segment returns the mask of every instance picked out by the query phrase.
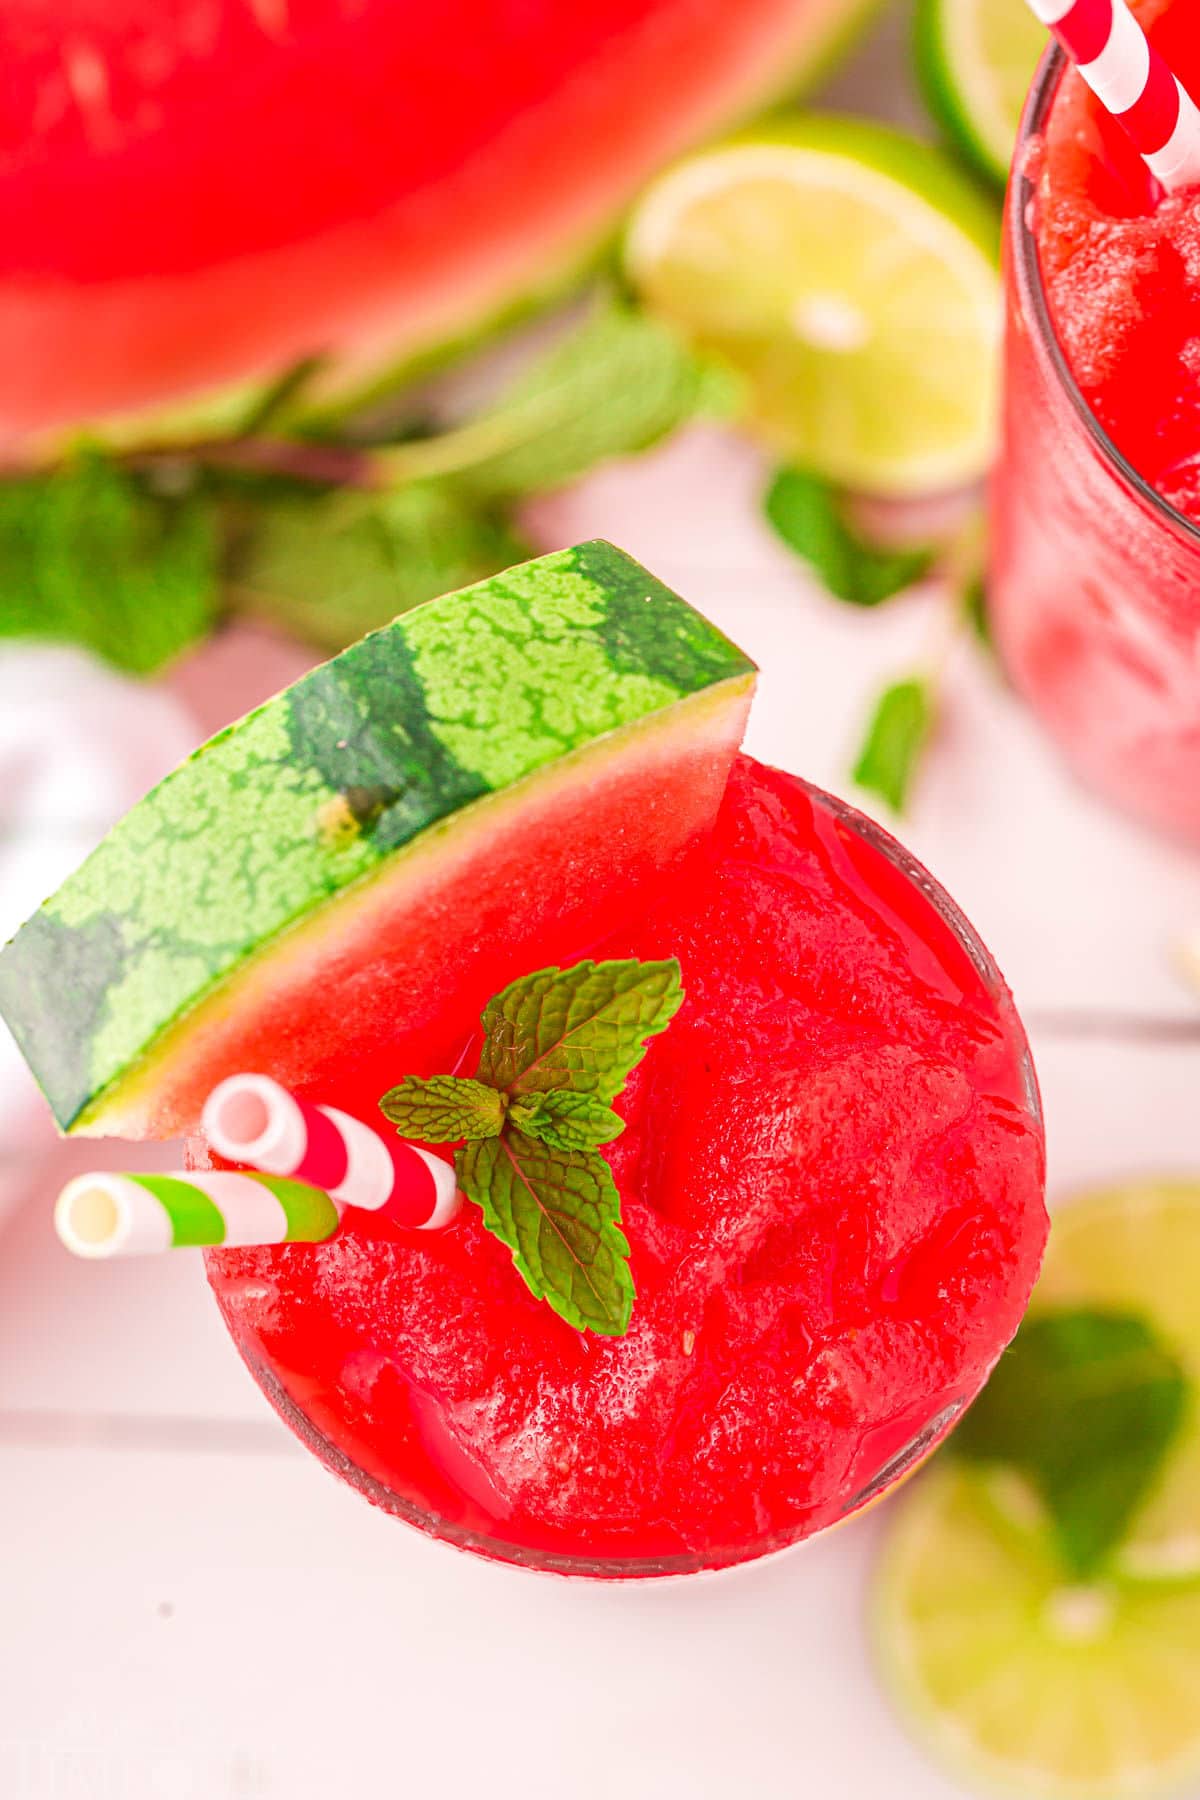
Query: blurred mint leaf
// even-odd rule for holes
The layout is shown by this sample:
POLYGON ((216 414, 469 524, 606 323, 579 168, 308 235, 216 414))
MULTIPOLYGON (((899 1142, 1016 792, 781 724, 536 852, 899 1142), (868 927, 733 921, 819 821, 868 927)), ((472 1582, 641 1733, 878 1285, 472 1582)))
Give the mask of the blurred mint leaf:
POLYGON ((481 579, 530 554, 505 520, 442 483, 425 480, 386 494, 287 492, 269 488, 244 496, 244 527, 230 559, 228 575, 231 601, 239 611, 272 620, 324 651, 335 652, 422 601, 481 579))
POLYGON ((1021 1471, 1036 1489, 1048 1511, 1057 1548, 1073 1578, 1092 1576, 1122 1539, 1141 1501, 1147 1496, 1184 1415, 1189 1385, 1180 1364, 1140 1316, 1081 1308, 1045 1313, 1026 1322, 950 1441, 955 1454, 975 1463, 1001 1463, 1021 1471))
POLYGON ((208 498, 188 481, 181 492, 160 492, 148 476, 88 450, 46 474, 0 482, 0 636, 66 642, 91 650, 125 673, 150 676, 206 635, 217 612, 217 531, 208 498))
POLYGON ((502 1095, 494 1088, 474 1080, 445 1074, 426 1079, 410 1075, 383 1096, 379 1103, 381 1111, 402 1135, 437 1145, 465 1139, 498 1136, 506 1120, 502 1095))
POLYGON ((524 1098, 565 1087, 609 1103, 621 1090, 630 1072, 645 1055, 645 1039, 667 1028, 684 998, 677 959, 656 962, 620 961, 584 961, 565 971, 553 966, 516 980, 488 1005, 482 1017, 485 1039, 477 1079, 524 1098))
POLYGON ((620 1199, 607 1163, 595 1151, 568 1151, 544 1144, 518 1130, 507 1129, 503 1137, 470 1142, 456 1154, 455 1165, 460 1188, 482 1209, 485 1225, 511 1249, 515 1266, 536 1298, 543 1298, 571 1325, 609 1335, 622 1335, 628 1328, 634 1296, 627 1241, 620 1225, 620 1199))
POLYGON ((886 550, 868 545, 845 521, 836 491, 815 474, 789 466, 776 472, 763 501, 766 517, 781 539, 810 566, 826 589, 834 596, 856 606, 873 607, 913 584, 929 570, 936 554, 933 549, 886 550))
POLYGON ((897 812, 903 811, 919 757, 931 729, 934 715, 933 697, 927 682, 913 678, 892 685, 880 696, 868 726, 852 777, 860 787, 883 798, 897 812))
POLYGON ((608 458, 632 454, 653 445, 698 414, 725 414, 735 407, 740 390, 733 376, 695 354, 669 326, 617 297, 605 295, 563 336, 537 356, 492 406, 471 422, 449 433, 396 448, 386 460, 392 479, 452 475, 475 496, 494 501, 511 501, 565 484, 608 458))
POLYGON ((982 574, 977 574, 967 582, 963 590, 963 607, 964 615, 977 640, 986 647, 992 648, 992 639, 990 621, 988 616, 986 584, 982 574))
POLYGON ((595 1148, 614 1140, 624 1130, 624 1122, 619 1115, 592 1094, 556 1089, 535 1095, 529 1101, 515 1100, 509 1110, 509 1117, 515 1127, 551 1146, 566 1150, 595 1148))

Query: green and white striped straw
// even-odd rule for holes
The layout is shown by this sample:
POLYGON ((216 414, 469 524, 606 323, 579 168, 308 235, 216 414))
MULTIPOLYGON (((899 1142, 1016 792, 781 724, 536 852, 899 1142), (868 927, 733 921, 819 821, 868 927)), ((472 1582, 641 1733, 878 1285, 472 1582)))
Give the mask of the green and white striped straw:
POLYGON ((97 1259, 155 1253, 188 1246, 245 1246, 322 1241, 332 1236, 340 1224, 338 1208, 324 1191, 299 1181, 249 1172, 203 1171, 183 1174, 88 1174, 75 1178, 62 1190, 55 1207, 55 1226, 62 1243, 77 1256, 97 1259))

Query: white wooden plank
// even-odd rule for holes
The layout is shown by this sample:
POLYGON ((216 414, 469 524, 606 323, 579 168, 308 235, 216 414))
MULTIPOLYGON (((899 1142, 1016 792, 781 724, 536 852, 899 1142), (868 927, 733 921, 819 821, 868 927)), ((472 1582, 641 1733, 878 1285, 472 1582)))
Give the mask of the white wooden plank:
POLYGON ((1088 1040, 1054 1033, 1034 1037, 1034 1048, 1047 1126, 1048 1186, 1052 1204, 1064 1204, 1081 1190, 1137 1175, 1200 1176, 1200 1038, 1192 1042, 1154 1042, 1133 1038, 1122 1041, 1088 1040))
POLYGON ((27 1793, 48 1800, 64 1770, 82 1770, 87 1800, 210 1800, 249 1795, 324 1800, 331 1794, 487 1793, 501 1799, 721 1800, 748 1789, 773 1798, 808 1792, 870 1800, 884 1771, 896 1800, 948 1800, 954 1790, 930 1773, 874 1694, 859 1618, 876 1529, 866 1520, 781 1560, 695 1583, 598 1587, 489 1567, 432 1543, 379 1515, 298 1459, 8 1451, 0 1453, 5 1505, 4 1577, 6 1657, 4 1722, 0 1726, 0 1791, 23 1800, 22 1770, 36 1771, 27 1793))

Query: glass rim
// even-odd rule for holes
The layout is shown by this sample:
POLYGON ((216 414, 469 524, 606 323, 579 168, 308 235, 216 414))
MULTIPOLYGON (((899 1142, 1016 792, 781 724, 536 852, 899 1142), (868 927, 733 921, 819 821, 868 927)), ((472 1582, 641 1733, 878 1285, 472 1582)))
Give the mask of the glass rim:
POLYGON ((1055 329, 1043 280, 1035 232, 1030 222, 1031 203, 1035 197, 1035 184, 1020 166, 1029 140, 1043 132, 1068 60, 1059 46, 1052 41, 1039 65, 1024 106, 1013 163, 1008 226, 1014 268, 1024 310, 1036 327, 1038 338, 1048 356, 1054 376, 1102 461, 1147 509, 1195 545, 1200 546, 1200 525, 1172 506, 1138 472, 1109 437, 1076 382, 1055 329))

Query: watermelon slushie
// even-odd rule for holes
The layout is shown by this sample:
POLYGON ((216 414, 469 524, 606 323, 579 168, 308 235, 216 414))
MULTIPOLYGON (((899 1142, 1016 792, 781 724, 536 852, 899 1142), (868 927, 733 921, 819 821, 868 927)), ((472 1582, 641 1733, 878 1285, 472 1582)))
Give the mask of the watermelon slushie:
MULTIPOLYGON (((939 887, 885 832, 799 779, 738 758, 713 836, 659 886, 639 918, 579 954, 680 959, 687 1000, 617 1100, 627 1130, 606 1149, 620 1193, 637 1292, 629 1334, 612 1339, 574 1331, 528 1291, 473 1207, 445 1233, 401 1232, 360 1214, 331 1244, 210 1254, 209 1278, 239 1350, 279 1411, 329 1466, 386 1509, 451 1542, 515 1563, 581 1574, 645 1576, 733 1564, 788 1545, 854 1511, 926 1452, 974 1395, 1019 1322, 1044 1248, 1043 1143, 1036 1088, 1021 1026, 989 955, 939 887)), ((370 1121, 387 1078, 401 1075, 388 1044, 329 1100, 370 1121)), ((451 996, 435 1031, 444 1068, 469 1051, 478 1015, 451 996)))
MULTIPOLYGON (((1007 230, 1007 371, 1003 454, 995 485, 990 609, 999 646, 1014 679, 1084 775, 1117 802, 1159 826, 1200 842, 1200 333, 1200 197, 1195 190, 1165 197, 1119 127, 1056 51, 1048 57, 1030 100, 1009 192, 1007 230)), ((1200 45, 1193 8, 1157 2, 1137 10, 1156 44, 1194 93, 1200 85, 1200 45)))

